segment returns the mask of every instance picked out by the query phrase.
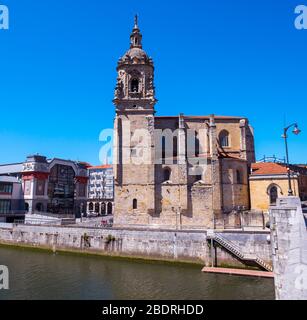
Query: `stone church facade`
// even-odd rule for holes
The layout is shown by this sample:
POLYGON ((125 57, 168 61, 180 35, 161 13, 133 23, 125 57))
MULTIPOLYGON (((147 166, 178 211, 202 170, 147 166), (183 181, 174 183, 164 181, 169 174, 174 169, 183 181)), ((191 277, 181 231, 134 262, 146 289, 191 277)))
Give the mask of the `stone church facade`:
POLYGON ((188 116, 181 114, 177 116, 155 116, 155 108, 156 102, 154 82, 154 63, 142 48, 142 36, 136 19, 130 39, 130 48, 123 57, 119 59, 117 69, 118 75, 114 101, 116 112, 114 123, 114 157, 115 201, 114 226, 130 227, 191 228, 213 228, 216 220, 237 210, 246 210, 250 208, 248 176, 251 165, 255 160, 253 131, 246 118, 227 116, 188 116))

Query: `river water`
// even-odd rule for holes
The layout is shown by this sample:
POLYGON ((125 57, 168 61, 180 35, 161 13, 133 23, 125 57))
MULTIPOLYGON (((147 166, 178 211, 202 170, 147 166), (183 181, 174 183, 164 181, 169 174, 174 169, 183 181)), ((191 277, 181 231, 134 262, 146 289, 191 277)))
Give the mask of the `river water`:
POLYGON ((52 253, 25 249, 0 247, 0 265, 6 265, 9 269, 9 290, 0 290, 0 299, 98 299, 102 300, 109 299, 274 299, 273 280, 269 279, 243 277, 224 275, 205 274, 201 272, 201 266, 142 262, 101 257, 52 253))

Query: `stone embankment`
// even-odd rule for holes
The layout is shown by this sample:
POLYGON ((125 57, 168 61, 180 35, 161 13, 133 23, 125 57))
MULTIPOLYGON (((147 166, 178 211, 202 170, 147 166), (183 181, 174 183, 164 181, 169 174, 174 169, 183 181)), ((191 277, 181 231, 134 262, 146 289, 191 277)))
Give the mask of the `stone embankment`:
MULTIPOLYGON (((49 249, 55 251, 73 251, 87 253, 124 257, 140 258, 145 259, 196 263, 209 266, 213 260, 211 257, 210 243, 207 239, 206 231, 188 230, 171 230, 135 229, 113 228, 108 229, 77 226, 45 226, 23 225, 2 225, 0 227, 0 243, 5 244, 36 247, 49 249)), ((242 248, 244 252, 256 254, 269 263, 271 262, 270 246, 267 241, 268 232, 264 231, 251 231, 247 232, 237 231, 224 231, 223 236, 242 248)), ((225 266, 242 267, 245 265, 235 257, 216 245, 214 252, 214 260, 217 266, 225 266)))

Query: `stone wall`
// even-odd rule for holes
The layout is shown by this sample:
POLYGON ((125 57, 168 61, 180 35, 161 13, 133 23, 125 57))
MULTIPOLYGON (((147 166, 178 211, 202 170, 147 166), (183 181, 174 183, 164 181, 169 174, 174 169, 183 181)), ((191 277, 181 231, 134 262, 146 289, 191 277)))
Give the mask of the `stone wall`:
MULTIPOLYGON (((270 177, 266 178, 261 178, 251 176, 249 183, 250 187, 251 203, 251 210, 259 210, 267 212, 269 211, 270 202, 269 191, 270 186, 274 185, 277 186, 278 192, 278 197, 286 196, 289 188, 288 183, 288 179, 286 175, 285 175, 275 178, 270 177)), ((292 186, 293 192, 295 196, 299 196, 299 190, 298 181, 296 178, 292 180, 292 186)))
MULTIPOLYGON (((241 248, 244 253, 257 255, 263 259, 267 263, 272 264, 271 252, 271 248, 267 238, 270 234, 269 230, 262 232, 256 232, 252 231, 248 232, 232 232, 234 231, 223 232, 223 237, 230 241, 241 248)), ((217 253, 218 264, 222 265, 224 264, 237 266, 238 265, 244 266, 245 265, 239 262, 228 254, 225 250, 218 248, 217 253)))
POLYGON ((299 197, 282 197, 277 200, 277 205, 270 208, 271 237, 272 243, 272 255, 274 268, 275 282, 275 291, 277 300, 307 300, 307 248, 306 250, 307 237, 306 222, 302 211, 299 197))
POLYGON ((222 189, 223 201, 222 205, 225 212, 231 212, 235 208, 240 206, 245 208, 245 210, 249 208, 250 204, 249 203, 248 173, 247 162, 236 159, 226 159, 228 158, 222 160, 222 189), (238 171, 241 177, 238 180, 238 171))
MULTIPOLYGON (((104 255, 114 255, 128 257, 138 257, 148 259, 152 259, 182 261, 198 263, 205 265, 210 265, 211 261, 210 252, 206 236, 206 231, 145 230, 135 229, 127 229, 119 228, 105 229, 78 227, 70 227, 66 226, 58 227, 18 225, 10 228, 0 228, 0 242, 5 243, 45 247, 55 250, 57 249, 69 249, 96 253, 104 255)), ((224 237, 228 238, 238 245, 242 246, 242 250, 249 252, 253 252, 257 254, 266 261, 270 261, 269 246, 266 240, 267 232, 225 232, 224 237)), ((241 266, 241 263, 231 255, 219 249, 217 259, 218 264, 229 264, 235 266, 241 266)))

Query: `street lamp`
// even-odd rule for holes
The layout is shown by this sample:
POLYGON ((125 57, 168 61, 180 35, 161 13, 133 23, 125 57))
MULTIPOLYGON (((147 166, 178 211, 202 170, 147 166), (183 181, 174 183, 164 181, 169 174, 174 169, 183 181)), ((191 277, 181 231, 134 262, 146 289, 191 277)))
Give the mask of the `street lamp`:
POLYGON ((289 127, 284 128, 284 133, 281 137, 285 139, 286 157, 287 165, 288 185, 289 187, 288 192, 288 196, 293 196, 293 192, 291 182, 290 170, 289 165, 288 145, 287 138, 288 138, 287 133, 288 130, 292 127, 294 127, 293 134, 298 135, 301 131, 298 127, 297 123, 294 123, 288 126, 289 127))

